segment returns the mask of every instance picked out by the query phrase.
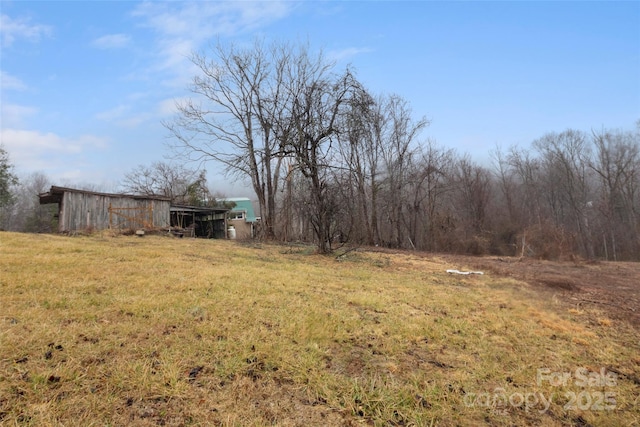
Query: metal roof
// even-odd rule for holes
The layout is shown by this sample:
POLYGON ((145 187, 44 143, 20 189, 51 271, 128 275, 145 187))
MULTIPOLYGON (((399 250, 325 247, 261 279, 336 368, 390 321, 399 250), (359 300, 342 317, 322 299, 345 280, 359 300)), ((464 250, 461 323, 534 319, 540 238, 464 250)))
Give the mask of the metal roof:
POLYGON ((177 205, 173 205, 169 208, 171 212, 185 212, 204 213, 208 213, 212 212, 221 213, 227 212, 230 210, 228 208, 220 207, 201 207, 195 206, 177 205))
POLYGON ((139 200, 153 200, 170 201, 171 199, 165 196, 153 195, 141 195, 106 193, 70 188, 64 187, 52 186, 48 192, 39 194, 40 204, 60 203, 65 192, 79 193, 98 196, 116 198, 124 197, 139 200))
POLYGON ((245 212, 245 222, 256 222, 257 218, 254 211, 253 205, 250 199, 245 197, 237 197, 235 198, 229 198, 219 199, 220 202, 231 202, 236 203, 234 207, 230 209, 230 212, 245 212))

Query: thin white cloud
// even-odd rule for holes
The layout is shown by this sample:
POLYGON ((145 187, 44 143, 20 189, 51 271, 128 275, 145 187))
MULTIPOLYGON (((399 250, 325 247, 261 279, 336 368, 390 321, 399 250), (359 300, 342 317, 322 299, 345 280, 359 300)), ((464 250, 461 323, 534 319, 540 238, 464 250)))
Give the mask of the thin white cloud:
POLYGON ((131 107, 127 105, 120 105, 112 109, 98 113, 95 116, 96 119, 105 121, 110 122, 122 118, 129 110, 130 112, 131 107))
POLYGON ((20 91, 25 90, 28 88, 26 84, 23 81, 16 77, 11 75, 8 73, 0 70, 0 88, 2 91, 9 90, 16 90, 20 91))
POLYGON ((252 2, 239 1, 237 2, 144 2, 134 10, 133 16, 141 20, 141 25, 152 29, 157 35, 155 42, 157 46, 158 58, 153 72, 161 71, 169 74, 162 82, 167 85, 183 88, 193 75, 194 70, 189 58, 193 52, 198 50, 218 36, 230 36, 248 32, 263 27, 287 16, 294 7, 293 3, 284 1, 252 2))
POLYGON ((55 178, 61 181, 62 186, 66 187, 70 187, 72 188, 78 185, 78 182, 83 180, 86 176, 86 174, 83 170, 79 169, 70 169, 60 173, 59 172, 55 178))
POLYGON ((177 113, 179 111, 176 107, 176 102, 180 102, 182 101, 173 98, 169 98, 171 99, 166 99, 161 101, 158 105, 158 114, 164 117, 171 116, 177 113))
POLYGON ((53 133, 42 133, 35 131, 8 128, 2 128, 0 132, 0 141, 6 148, 13 163, 22 170, 47 170, 54 163, 61 161, 72 162, 74 158, 88 151, 105 148, 107 144, 105 139, 92 135, 82 135, 76 138, 65 138, 53 133))
POLYGON ((176 39, 167 39, 162 42, 162 53, 164 57, 161 68, 166 69, 175 69, 180 67, 190 57, 192 52, 197 49, 197 45, 196 41, 187 39, 178 38, 176 39))
POLYGON ((132 93, 127 96, 127 100, 134 101, 142 100, 150 97, 153 93, 151 92, 135 92, 133 93, 132 93))
POLYGON ((139 126, 149 120, 153 119, 153 114, 146 112, 140 112, 136 114, 132 113, 133 109, 131 105, 121 105, 99 113, 95 115, 96 119, 112 123, 117 126, 127 128, 134 128, 139 126))
POLYGON ((19 127, 23 125, 26 118, 33 115, 38 111, 36 108, 14 104, 10 104, 4 102, 0 104, 0 116, 3 129, 5 128, 19 127))
POLYGON ((183 105, 192 98, 186 96, 176 98, 170 98, 162 100, 158 103, 158 107, 156 111, 158 115, 163 118, 174 116, 178 113, 178 105, 183 105))
POLYGON ((346 60, 356 56, 363 53, 368 53, 373 51, 369 48, 362 48, 350 47, 352 48, 347 48, 339 50, 332 50, 327 52, 327 59, 338 62, 346 60))
POLYGON ((17 39, 26 39, 32 42, 36 42, 40 40, 41 37, 50 35, 52 31, 52 27, 46 25, 30 23, 29 19, 14 19, 3 13, 0 17, 0 35, 2 42, 2 46, 7 47, 11 46, 17 39))
POLYGON ((128 35, 119 33, 120 34, 111 34, 100 37, 92 41, 92 45, 97 48, 102 49, 117 49, 125 47, 129 44, 131 40, 128 35))
POLYGON ((132 129, 137 127, 153 118, 153 116, 149 113, 140 113, 140 114, 129 116, 116 122, 118 126, 132 129))
POLYGON ((153 29, 163 36, 185 38, 193 40, 200 40, 207 39, 214 35, 227 36, 255 29, 287 16, 291 11, 292 3, 283 1, 253 2, 241 1, 237 2, 161 2, 145 2, 135 9, 132 15, 140 17, 145 21, 144 25, 153 29))

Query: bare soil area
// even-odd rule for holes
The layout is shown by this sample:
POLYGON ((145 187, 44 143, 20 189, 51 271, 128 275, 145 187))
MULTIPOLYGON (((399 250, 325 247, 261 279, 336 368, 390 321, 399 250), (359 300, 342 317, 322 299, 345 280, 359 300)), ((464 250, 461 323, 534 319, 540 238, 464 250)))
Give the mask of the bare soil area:
POLYGON ((440 258, 454 265, 464 266, 487 273, 516 279, 528 283, 534 291, 539 292, 543 298, 548 298, 572 308, 579 309, 595 308, 607 314, 609 318, 628 322, 635 328, 640 328, 640 264, 627 262, 579 261, 547 261, 524 258, 492 257, 477 257, 453 255, 441 255, 440 258))
POLYGON ((477 271, 502 277, 509 277, 526 283, 542 297, 563 305, 569 308, 582 309, 595 308, 607 314, 610 318, 627 322, 636 329, 640 329, 640 263, 577 260, 571 261, 551 261, 526 258, 487 256, 473 256, 393 250, 376 247, 365 249, 373 252, 404 253, 427 258, 437 257, 457 269, 477 271))

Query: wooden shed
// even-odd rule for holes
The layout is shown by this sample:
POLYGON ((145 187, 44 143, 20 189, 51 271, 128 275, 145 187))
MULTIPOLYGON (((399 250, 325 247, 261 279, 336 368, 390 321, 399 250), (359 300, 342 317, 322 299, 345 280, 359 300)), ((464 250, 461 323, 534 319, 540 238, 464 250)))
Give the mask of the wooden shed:
POLYGON ((70 232, 84 230, 123 229, 137 229, 144 228, 148 229, 170 227, 170 199, 165 197, 136 195, 102 193, 62 187, 52 186, 49 192, 38 195, 40 204, 58 203, 58 232, 70 232))

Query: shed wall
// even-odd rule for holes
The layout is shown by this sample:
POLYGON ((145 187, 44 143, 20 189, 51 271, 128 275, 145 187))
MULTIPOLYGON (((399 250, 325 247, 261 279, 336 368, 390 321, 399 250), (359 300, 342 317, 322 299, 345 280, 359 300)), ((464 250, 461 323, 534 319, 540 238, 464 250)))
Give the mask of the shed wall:
POLYGON ((82 230, 90 228, 100 230, 110 228, 110 215, 109 208, 112 207, 111 218, 113 228, 133 229, 151 225, 155 227, 167 227, 169 223, 170 202, 166 200, 144 199, 137 199, 129 197, 118 197, 76 192, 65 192, 60 207, 59 232, 82 230))

